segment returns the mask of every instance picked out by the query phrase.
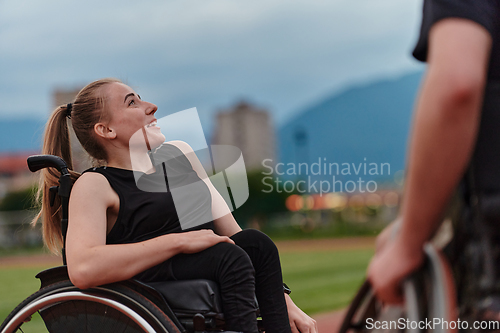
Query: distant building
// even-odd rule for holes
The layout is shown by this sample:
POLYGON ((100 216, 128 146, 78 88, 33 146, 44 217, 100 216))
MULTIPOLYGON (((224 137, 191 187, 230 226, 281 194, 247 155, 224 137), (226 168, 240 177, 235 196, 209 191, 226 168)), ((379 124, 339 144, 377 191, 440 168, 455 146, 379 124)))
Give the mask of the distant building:
POLYGON ((53 92, 52 94, 53 106, 55 108, 61 105, 67 104, 68 103, 73 102, 76 96, 81 89, 81 88, 74 89, 70 89, 56 88, 53 92))
MULTIPOLYGON (((70 132, 71 147, 72 153, 74 170, 79 172, 83 171, 91 166, 91 160, 89 156, 83 148, 79 142, 70 123, 68 121, 70 132)), ((62 105, 73 102, 81 88, 73 89, 68 89, 56 88, 52 94, 53 106, 54 109, 62 105)))
POLYGON ((222 110, 217 114, 216 126, 212 140, 212 145, 232 145, 238 147, 242 152, 245 164, 247 170, 253 170, 262 168, 262 161, 270 158, 273 162, 265 164, 270 165, 275 164, 276 158, 275 133, 268 110, 267 111, 243 101, 228 109, 222 110))

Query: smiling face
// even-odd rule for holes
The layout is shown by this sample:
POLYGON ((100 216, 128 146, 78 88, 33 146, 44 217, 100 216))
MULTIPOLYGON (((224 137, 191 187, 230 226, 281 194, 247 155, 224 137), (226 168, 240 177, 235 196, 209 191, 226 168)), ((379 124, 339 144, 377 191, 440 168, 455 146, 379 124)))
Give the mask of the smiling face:
POLYGON ((157 147, 165 141, 165 137, 161 132, 160 128, 156 124, 156 119, 154 115, 157 110, 157 106, 151 103, 141 100, 140 96, 136 94, 132 88, 122 83, 115 82, 108 84, 105 88, 104 94, 106 97, 106 107, 110 118, 105 127, 96 128, 96 132, 100 132, 105 137, 112 140, 118 145, 131 148, 138 147, 143 148, 149 144, 148 149, 152 149, 157 147))

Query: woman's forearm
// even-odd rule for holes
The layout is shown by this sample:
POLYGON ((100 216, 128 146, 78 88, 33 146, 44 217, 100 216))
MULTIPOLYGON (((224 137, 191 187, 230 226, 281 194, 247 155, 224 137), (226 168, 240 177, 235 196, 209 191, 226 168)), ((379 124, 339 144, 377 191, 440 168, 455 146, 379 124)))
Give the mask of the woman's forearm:
POLYGON ((169 234, 139 243, 128 244, 108 245, 100 245, 83 250, 76 256, 68 256, 68 269, 71 281, 79 288, 84 289, 95 286, 128 279, 149 268, 157 265, 183 251, 183 241, 179 234, 169 234))
POLYGON ((196 253, 222 242, 235 243, 229 237, 216 235, 212 230, 205 229, 194 231, 169 234, 138 243, 114 245, 98 245, 86 247, 81 247, 76 251, 68 252, 68 269, 71 281, 78 287, 83 289, 95 286, 128 279, 147 269, 159 264, 179 253, 196 253))

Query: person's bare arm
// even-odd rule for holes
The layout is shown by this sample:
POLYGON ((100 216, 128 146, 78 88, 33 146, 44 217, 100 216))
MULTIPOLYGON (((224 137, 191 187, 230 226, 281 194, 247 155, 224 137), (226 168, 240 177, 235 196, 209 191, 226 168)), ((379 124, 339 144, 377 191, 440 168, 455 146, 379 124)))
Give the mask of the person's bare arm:
POLYGON ((212 213, 214 217, 214 223, 217 234, 221 235, 230 236, 242 230, 234 218, 226 202, 217 190, 213 185, 206 173, 206 171, 194 152, 191 146, 185 142, 181 141, 170 141, 169 143, 174 145, 180 149, 188 159, 193 169, 202 181, 204 181, 210 191, 212 199, 212 213))
POLYGON ((443 211, 467 166, 473 150, 478 128, 491 46, 491 38, 486 29, 474 22, 462 19, 446 19, 436 24, 430 31, 429 41, 428 70, 420 98, 417 104, 411 143, 409 149, 409 166, 402 212, 401 240, 412 250, 421 249, 423 243, 429 239, 441 221, 443 211))
POLYGON ((71 281, 78 287, 82 289, 131 278, 141 272, 162 262, 179 253, 195 253, 221 242, 235 243, 227 237, 218 236, 209 230, 194 231, 185 233, 169 234, 139 243, 118 245, 106 245, 106 212, 112 203, 112 198, 115 194, 104 176, 96 173, 86 173, 77 180, 72 190, 69 209, 69 224, 66 245, 68 270, 71 281))
POLYGON ((389 302, 401 301, 396 290, 402 279, 420 265, 422 258, 422 246, 432 235, 438 227, 442 217, 442 213, 452 193, 462 176, 471 156, 477 134, 491 46, 491 38, 487 30, 477 23, 463 19, 444 19, 433 26, 430 32, 429 41, 428 68, 416 107, 410 144, 404 201, 402 205, 400 217, 402 221, 401 229, 393 244, 388 245, 374 257, 367 273, 378 296, 383 300, 389 302))

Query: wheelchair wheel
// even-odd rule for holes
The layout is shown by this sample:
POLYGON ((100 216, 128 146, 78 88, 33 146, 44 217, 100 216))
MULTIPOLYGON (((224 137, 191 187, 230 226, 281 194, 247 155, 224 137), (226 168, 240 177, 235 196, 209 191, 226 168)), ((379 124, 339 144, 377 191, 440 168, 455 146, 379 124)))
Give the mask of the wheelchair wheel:
POLYGON ((403 288, 405 299, 405 306, 384 306, 375 296, 368 281, 364 282, 348 308, 341 327, 339 333, 393 332, 422 333, 431 331, 435 333, 457 333, 457 306, 454 281, 451 272, 450 265, 440 251, 430 244, 425 244, 424 249, 427 259, 424 266, 405 281, 403 288), (394 324, 394 326, 375 328, 374 322, 394 324), (439 320, 438 324, 434 325, 432 330, 422 323, 439 320))
POLYGON ((180 331, 168 316, 164 313, 153 303, 139 293, 120 284, 114 284, 103 287, 98 287, 82 291, 77 288, 68 281, 63 281, 46 286, 30 296, 14 309, 0 327, 0 333, 7 333, 22 332, 26 333, 41 332, 60 333, 58 332, 93 333, 115 332, 134 333, 145 332, 149 333, 164 332, 171 333, 180 331))

